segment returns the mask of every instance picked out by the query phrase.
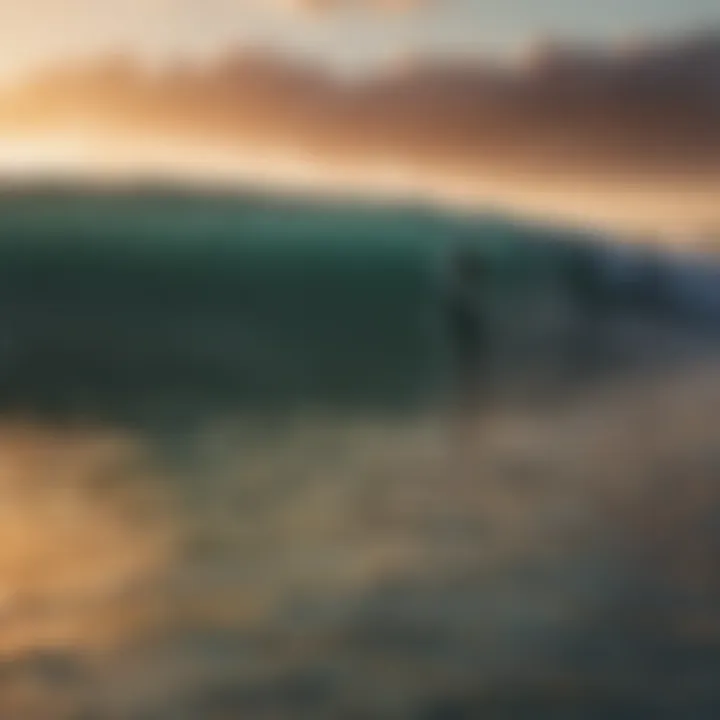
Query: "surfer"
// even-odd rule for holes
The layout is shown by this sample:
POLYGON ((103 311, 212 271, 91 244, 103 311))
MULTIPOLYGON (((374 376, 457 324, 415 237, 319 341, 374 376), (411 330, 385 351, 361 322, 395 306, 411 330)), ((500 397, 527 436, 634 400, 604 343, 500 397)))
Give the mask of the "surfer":
POLYGON ((467 419, 476 415, 491 383, 490 372, 490 332, 486 290, 489 275, 486 261, 477 251, 462 247, 455 251, 451 258, 446 300, 446 312, 453 363, 453 411, 462 419, 467 419))
POLYGON ((603 368, 609 360, 610 351, 609 322, 612 313, 613 299, 612 294, 609 290, 607 277, 609 258, 600 248, 578 241, 571 249, 566 270, 566 280, 571 302, 575 312, 577 321, 571 340, 572 372, 579 372, 584 378, 588 372, 592 373, 603 368))

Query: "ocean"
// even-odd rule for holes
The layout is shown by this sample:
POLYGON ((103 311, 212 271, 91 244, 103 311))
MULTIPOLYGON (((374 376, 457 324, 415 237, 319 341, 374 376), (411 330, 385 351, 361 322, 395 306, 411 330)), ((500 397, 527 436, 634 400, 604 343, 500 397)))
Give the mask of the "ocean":
POLYGON ((0 204, 0 717, 28 719, 401 718, 421 719, 714 717, 720 706, 715 680, 720 669, 718 433, 720 400, 714 260, 620 247, 611 238, 527 225, 501 218, 460 216, 421 208, 159 190, 107 191, 47 188, 6 191, 0 204), (457 248, 481 259, 484 279, 472 288, 483 309, 484 372, 479 400, 468 411, 457 375, 464 344, 448 318, 457 248))

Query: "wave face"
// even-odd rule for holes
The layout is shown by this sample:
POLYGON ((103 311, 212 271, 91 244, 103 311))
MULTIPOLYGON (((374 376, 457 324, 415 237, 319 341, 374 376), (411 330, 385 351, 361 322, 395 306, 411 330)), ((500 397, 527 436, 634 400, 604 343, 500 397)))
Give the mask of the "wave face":
POLYGON ((483 349, 482 369, 490 384, 509 390, 541 372, 561 381, 587 363, 610 367, 610 350, 628 354, 627 325, 643 336, 650 326, 680 330, 712 324, 720 313, 717 272, 698 261, 618 248, 607 241, 490 219, 470 220, 411 208, 344 205, 291 198, 237 197, 150 190, 93 192, 57 189, 7 192, 0 198, 0 310, 4 322, 0 339, 0 409, 133 421, 170 414, 200 419, 208 412, 288 414, 307 411, 363 413, 436 409, 453 391, 468 359, 462 355, 471 340, 458 324, 457 296, 483 349), (482 264, 482 278, 466 280, 456 267, 463 255, 482 264))
POLYGON ((3 394, 7 403, 49 410, 133 415, 171 412, 200 415, 222 410, 257 413, 320 407, 356 411, 417 405, 439 380, 441 359, 440 324, 434 314, 437 291, 436 249, 429 245, 430 232, 415 245, 397 217, 376 219, 370 214, 288 204, 139 193, 135 195, 22 197, 4 201, 0 222, 5 240, 0 246, 0 304, 6 321, 2 348, 3 394))

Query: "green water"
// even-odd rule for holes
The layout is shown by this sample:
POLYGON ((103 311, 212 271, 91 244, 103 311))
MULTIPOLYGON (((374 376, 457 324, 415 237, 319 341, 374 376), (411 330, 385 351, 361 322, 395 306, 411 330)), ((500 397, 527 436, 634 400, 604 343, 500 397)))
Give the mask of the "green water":
POLYGON ((67 188, 33 189, 0 194, 0 408, 34 413, 128 420, 199 417, 215 413, 325 411, 346 413, 419 412, 438 407, 451 392, 455 370, 447 317, 448 259, 456 247, 467 246, 483 257, 486 271, 481 290, 489 321, 486 332, 500 369, 525 373, 549 351, 560 352, 561 346, 545 328, 570 306, 579 316, 611 304, 597 280, 603 272, 590 244, 566 232, 524 226, 495 218, 469 218, 420 208, 331 203, 318 200, 206 194, 166 190, 104 191, 67 188))
POLYGON ((223 403, 256 410, 300 405, 348 407, 354 411, 380 406, 404 408, 427 404, 440 390, 444 372, 444 339, 439 312, 440 270, 448 234, 439 218, 421 219, 398 211, 183 195, 37 193, 2 197, 0 201, 0 311, 3 321, 3 393, 7 402, 53 405, 59 409, 88 404, 113 406, 137 404, 196 409, 204 403, 223 403))

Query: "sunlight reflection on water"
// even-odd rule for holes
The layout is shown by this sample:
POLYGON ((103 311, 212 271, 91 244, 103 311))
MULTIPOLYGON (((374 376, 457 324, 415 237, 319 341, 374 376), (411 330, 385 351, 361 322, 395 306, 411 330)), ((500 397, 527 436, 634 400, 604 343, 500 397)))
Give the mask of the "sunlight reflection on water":
MULTIPOLYGON (((692 366, 639 383, 610 385, 592 396, 554 408, 498 408, 479 422, 475 442, 452 449, 446 426, 436 418, 413 421, 298 421, 270 439, 248 434, 242 423, 209 426, 186 446, 180 463, 150 439, 85 428, 61 429, 8 422, 0 435, 2 647, 4 657, 0 708, 7 717, 76 718, 84 709, 98 717, 340 717, 352 711, 371 717, 417 717, 444 702, 493 717, 526 693, 536 714, 584 702, 638 703, 648 694, 641 682, 626 684, 639 667, 664 683, 660 692, 671 702, 681 680, 649 657, 657 651, 683 662, 687 678, 720 658, 715 567, 720 496, 717 488, 719 385, 715 366, 692 366)), ((712 705, 710 687, 697 690, 712 705)))

